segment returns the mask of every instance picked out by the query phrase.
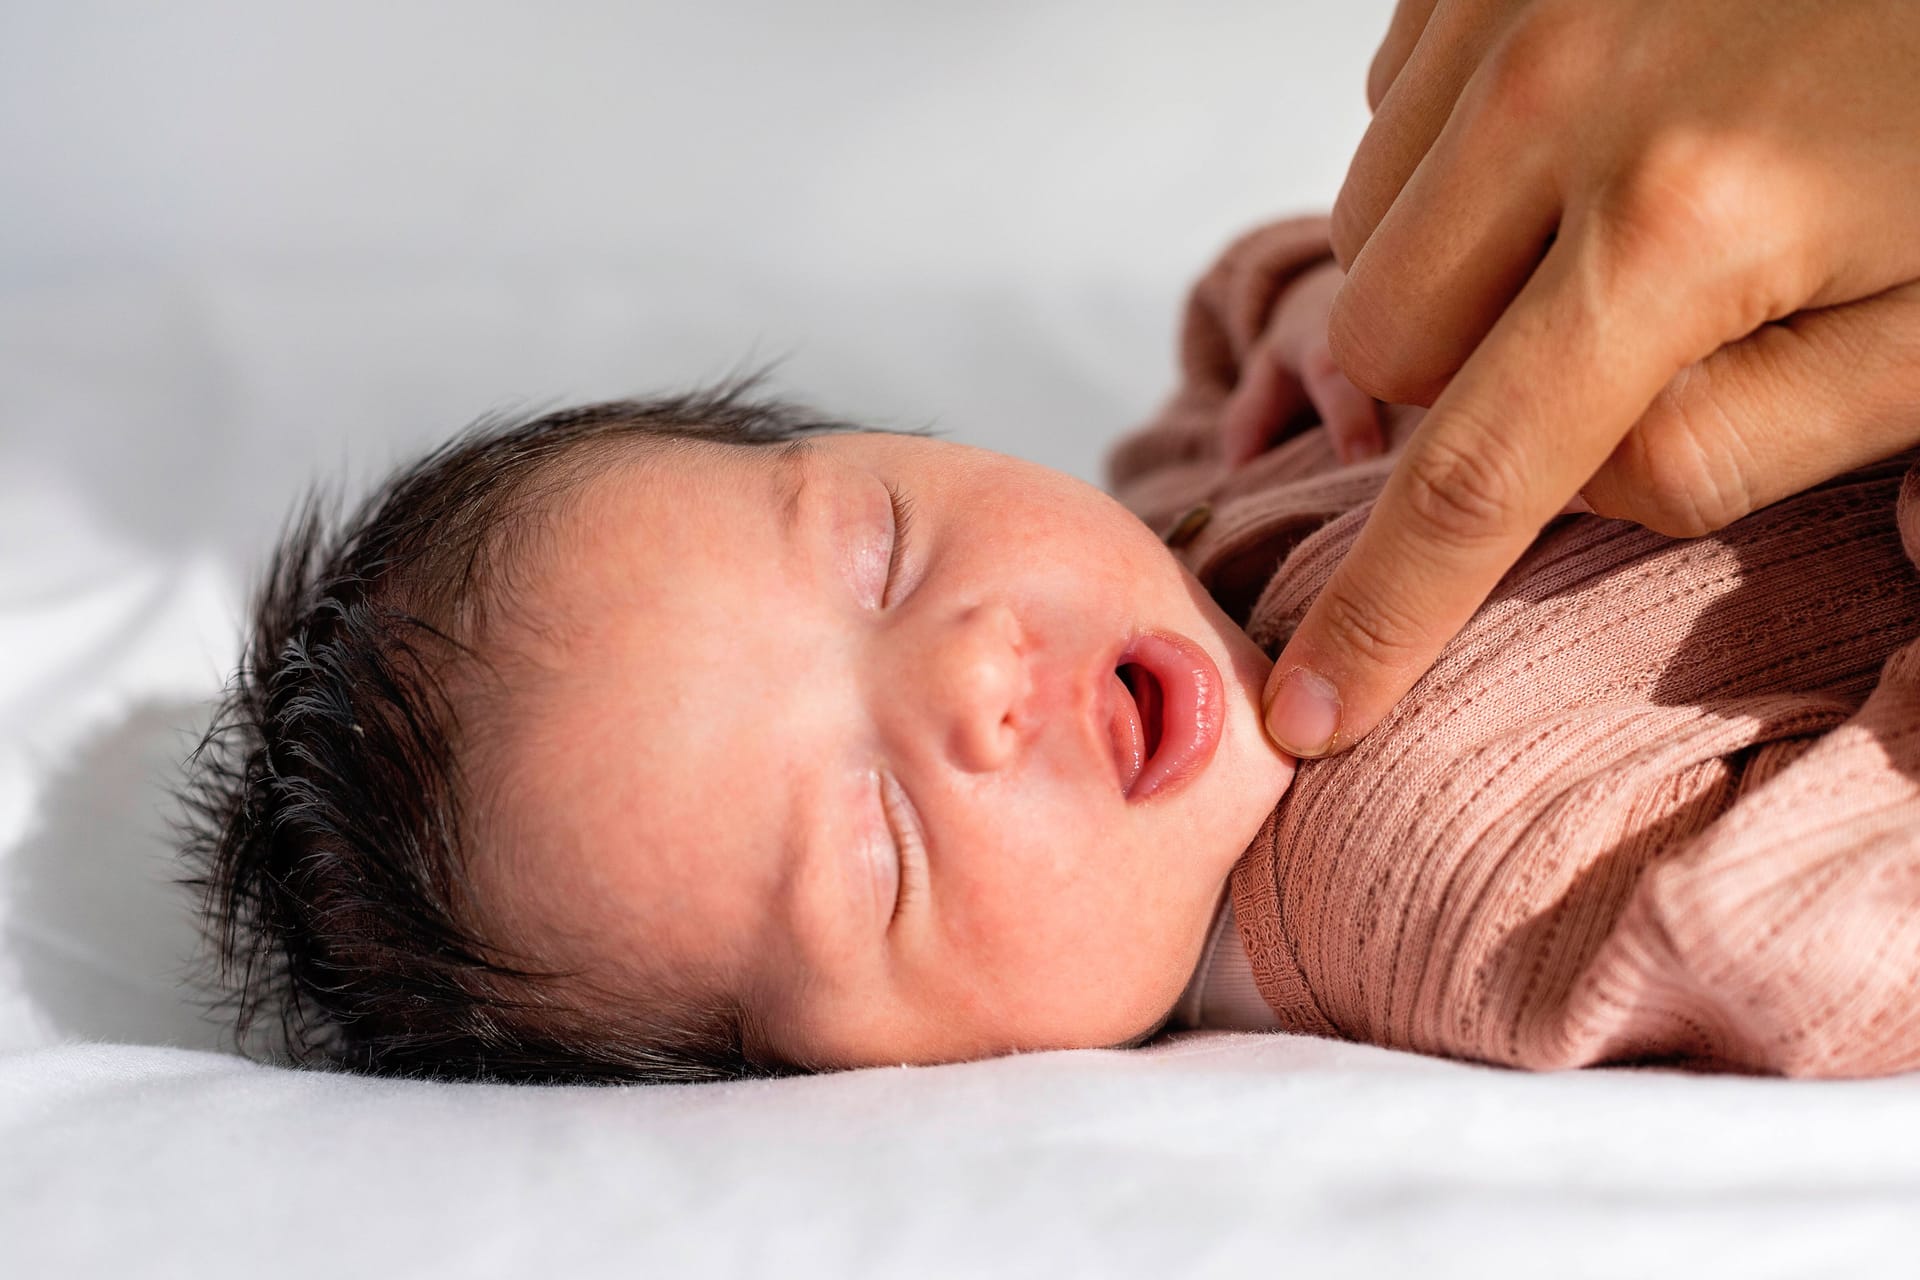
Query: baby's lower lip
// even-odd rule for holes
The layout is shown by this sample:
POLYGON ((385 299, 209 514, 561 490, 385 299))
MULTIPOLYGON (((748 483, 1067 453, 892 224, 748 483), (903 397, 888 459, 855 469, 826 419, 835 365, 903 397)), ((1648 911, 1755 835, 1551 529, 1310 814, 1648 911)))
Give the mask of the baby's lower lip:
POLYGON ((1216 665, 1201 646, 1173 632, 1149 631, 1139 634, 1120 655, 1119 664, 1132 663, 1142 666, 1158 685, 1161 723, 1159 741, 1125 794, 1129 804, 1178 790, 1204 769, 1220 744, 1224 684, 1216 665))

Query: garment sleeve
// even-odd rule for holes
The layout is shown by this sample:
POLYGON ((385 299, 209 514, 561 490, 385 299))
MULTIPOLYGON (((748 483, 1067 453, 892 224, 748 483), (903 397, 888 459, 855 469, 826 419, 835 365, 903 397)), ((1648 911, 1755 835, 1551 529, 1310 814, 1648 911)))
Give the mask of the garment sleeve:
MULTIPOLYGON (((1920 637, 1909 637, 1886 661, 1874 690, 1855 714, 1751 788, 1684 853, 1647 873, 1575 994, 1572 1021, 1642 1040, 1665 1040, 1683 1057, 1701 1053, 1737 1067, 1801 1076, 1863 1077, 1920 1069, 1920 637), (1622 1024, 1650 1014, 1665 1023, 1665 1036, 1622 1024)), ((1896 511, 1908 563, 1920 569, 1920 469, 1918 464, 1903 476, 1896 511)))
POLYGON ((1130 507, 1153 506, 1151 492, 1155 487, 1182 486, 1183 473, 1217 470, 1219 462, 1218 427, 1221 410, 1238 383, 1245 358, 1262 334, 1276 302, 1287 287, 1309 268, 1332 258, 1327 215, 1307 215, 1283 219, 1254 228, 1233 241, 1189 291, 1179 335, 1179 385, 1153 417, 1118 440, 1106 458, 1107 488, 1130 507))

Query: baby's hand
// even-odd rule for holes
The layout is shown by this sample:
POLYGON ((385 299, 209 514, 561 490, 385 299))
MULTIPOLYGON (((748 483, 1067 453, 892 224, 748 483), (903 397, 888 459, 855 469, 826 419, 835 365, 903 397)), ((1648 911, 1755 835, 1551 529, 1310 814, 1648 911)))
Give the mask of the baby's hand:
POLYGON ((1333 261, 1303 273, 1278 296, 1261 337, 1244 358, 1239 381, 1224 407, 1221 422, 1221 452, 1230 466, 1241 465, 1267 449, 1295 415, 1310 404, 1326 427, 1337 456, 1346 464, 1378 456, 1385 450, 1385 437, 1376 400, 1353 385, 1335 364, 1328 348, 1329 312, 1346 273, 1333 261))

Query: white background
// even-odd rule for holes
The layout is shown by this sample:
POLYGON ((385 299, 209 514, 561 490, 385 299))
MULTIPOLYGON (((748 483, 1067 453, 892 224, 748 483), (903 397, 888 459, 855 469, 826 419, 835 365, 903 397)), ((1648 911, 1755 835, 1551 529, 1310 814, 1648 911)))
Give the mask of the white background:
POLYGON ((363 480, 484 412, 667 389, 782 355, 776 387, 841 416, 923 426, 1096 479, 1100 450, 1168 390, 1181 292, 1231 234, 1258 219, 1329 207, 1367 120, 1364 72, 1391 10, 1386 0, 1167 3, 725 0, 715 3, 117 3, 12 0, 0 10, 0 468, 78 487, 131 533, 177 546, 204 539, 242 556, 273 529, 292 492, 317 473, 363 480))

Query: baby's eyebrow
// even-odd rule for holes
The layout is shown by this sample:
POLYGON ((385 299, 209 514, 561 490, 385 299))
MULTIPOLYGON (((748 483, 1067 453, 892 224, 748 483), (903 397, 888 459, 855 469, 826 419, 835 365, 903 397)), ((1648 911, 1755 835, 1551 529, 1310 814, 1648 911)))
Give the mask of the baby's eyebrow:
POLYGON ((814 451, 811 440, 799 439, 785 445, 778 450, 779 470, 777 481, 780 491, 778 506, 783 527, 790 538, 799 514, 801 501, 811 475, 810 460, 814 451))

